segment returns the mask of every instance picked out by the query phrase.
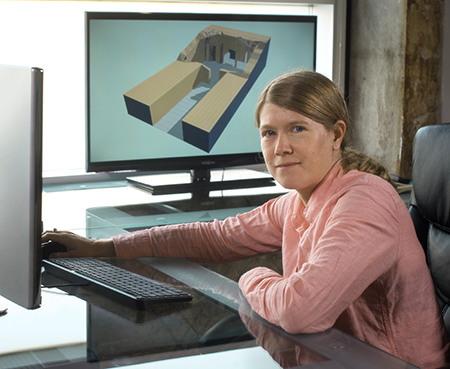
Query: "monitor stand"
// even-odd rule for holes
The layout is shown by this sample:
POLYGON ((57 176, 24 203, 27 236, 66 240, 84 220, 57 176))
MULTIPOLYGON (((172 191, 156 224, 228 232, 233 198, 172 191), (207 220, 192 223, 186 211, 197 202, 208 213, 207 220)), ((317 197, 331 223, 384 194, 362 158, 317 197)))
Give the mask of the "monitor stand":
MULTIPOLYGON (((133 186, 153 194, 148 203, 123 205, 109 207, 87 208, 88 220, 103 220, 117 228, 130 232, 162 225, 183 223, 197 221, 210 221, 214 219, 223 219, 255 208, 278 196, 285 194, 287 190, 280 188, 269 174, 254 170, 238 171, 228 169, 224 171, 213 171, 203 176, 199 176, 197 171, 193 177, 190 173, 168 174, 147 176, 139 178, 134 177, 129 179, 133 186), (212 191, 217 188, 236 188, 240 189, 228 191, 212 191), (176 189, 187 193, 166 194, 176 189), (225 183, 213 184, 223 178, 225 183), (245 178, 239 177, 245 174, 245 178), (163 196, 154 196, 160 194, 163 196)), ((89 224, 86 228, 90 229, 89 237, 98 238, 102 237, 103 228, 98 232, 89 224)))
POLYGON ((218 170, 212 171, 208 169, 201 170, 193 170, 189 173, 164 174, 138 177, 128 177, 127 180, 129 184, 154 195, 188 193, 192 193, 196 197, 205 197, 212 191, 276 186, 276 184, 273 178, 268 174, 262 172, 246 169, 236 169, 218 170))
MULTIPOLYGON (((275 187, 276 183, 271 175, 267 173, 259 171, 247 169, 228 169, 224 170, 197 170, 189 172, 170 174, 152 175, 126 178, 130 185, 155 195, 181 194, 186 193, 192 196, 186 200, 163 201, 165 205, 178 211, 187 212, 205 210, 239 208, 245 206, 258 206, 272 198, 276 197, 273 190, 265 191, 263 189, 275 187), (232 191, 227 193, 226 196, 211 196, 212 191, 248 189, 254 189, 261 188, 262 191, 252 191, 251 196, 248 192, 244 195, 232 191)), ((151 207, 155 205, 146 204, 151 207)))

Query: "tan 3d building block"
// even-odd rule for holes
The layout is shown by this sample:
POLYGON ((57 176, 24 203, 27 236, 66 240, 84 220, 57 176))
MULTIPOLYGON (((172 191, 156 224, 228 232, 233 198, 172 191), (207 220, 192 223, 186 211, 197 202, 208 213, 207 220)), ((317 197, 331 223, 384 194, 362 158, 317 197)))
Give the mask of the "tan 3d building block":
POLYGON ((270 37, 212 25, 201 31, 193 41, 179 54, 178 59, 124 94, 128 114, 167 132, 207 152, 211 150, 242 101, 266 65, 270 37))

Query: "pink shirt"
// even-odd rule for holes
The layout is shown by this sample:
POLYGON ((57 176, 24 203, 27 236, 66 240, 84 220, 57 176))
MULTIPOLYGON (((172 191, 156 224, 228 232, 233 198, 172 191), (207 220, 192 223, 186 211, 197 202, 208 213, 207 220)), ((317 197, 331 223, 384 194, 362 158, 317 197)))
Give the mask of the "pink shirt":
POLYGON ((405 204, 390 184, 377 176, 350 170, 345 176, 334 167, 316 189, 306 208, 295 191, 280 197, 250 212, 220 221, 169 226, 114 237, 117 256, 123 258, 152 257, 183 257, 202 262, 223 262, 237 260, 261 254, 282 251, 283 276, 265 267, 254 268, 240 278, 239 285, 252 308, 264 318, 291 333, 313 333, 336 327, 381 349, 423 368, 436 368, 445 364, 449 343, 438 308, 433 286, 422 248, 416 237, 414 228, 405 204))

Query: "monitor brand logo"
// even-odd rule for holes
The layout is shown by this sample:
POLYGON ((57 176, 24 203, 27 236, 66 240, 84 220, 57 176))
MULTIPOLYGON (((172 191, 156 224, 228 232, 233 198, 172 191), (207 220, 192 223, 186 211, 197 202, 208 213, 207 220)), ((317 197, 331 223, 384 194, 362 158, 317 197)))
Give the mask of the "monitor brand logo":
POLYGON ((214 165, 215 163, 215 161, 214 161, 208 160, 210 161, 204 161, 200 164, 205 165, 214 165))

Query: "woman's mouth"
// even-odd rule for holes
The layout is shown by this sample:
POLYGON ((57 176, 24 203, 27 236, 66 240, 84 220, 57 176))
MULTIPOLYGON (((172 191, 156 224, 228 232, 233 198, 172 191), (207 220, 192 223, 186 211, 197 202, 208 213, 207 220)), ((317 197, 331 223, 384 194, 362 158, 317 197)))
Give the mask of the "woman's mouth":
POLYGON ((289 168, 299 164, 298 162, 290 162, 286 163, 281 163, 276 165, 276 168, 280 168, 281 169, 285 168, 289 168))

